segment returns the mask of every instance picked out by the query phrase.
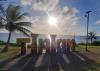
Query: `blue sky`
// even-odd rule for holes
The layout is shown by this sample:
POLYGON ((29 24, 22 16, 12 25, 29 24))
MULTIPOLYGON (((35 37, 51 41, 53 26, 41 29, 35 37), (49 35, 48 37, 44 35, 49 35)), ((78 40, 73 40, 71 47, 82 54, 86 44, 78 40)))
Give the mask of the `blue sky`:
POLYGON ((93 12, 90 14, 90 18, 89 31, 97 32, 95 33, 98 35, 100 35, 100 31, 99 33, 100 27, 100 0, 33 0, 34 3, 31 2, 31 0, 8 0, 7 2, 3 2, 5 7, 6 8, 9 3, 20 5, 21 5, 23 9, 22 10, 22 11, 27 12, 30 14, 30 20, 27 16, 26 18, 28 21, 32 21, 34 24, 35 25, 32 25, 36 27, 31 30, 35 30, 32 32, 36 32, 41 33, 39 32, 46 33, 63 34, 68 34, 68 35, 70 34, 71 35, 75 33, 78 35, 86 35, 86 18, 84 16, 86 11, 90 10, 93 12), (56 15, 58 19, 60 19, 62 20, 58 22, 61 23, 56 25, 58 26, 54 26, 48 27, 46 20, 48 20, 46 14, 46 12, 48 12, 50 16, 51 15, 53 14, 56 18, 56 15), (40 1, 42 5, 39 6, 38 3, 40 1), (69 27, 71 26, 69 26, 72 22, 72 25, 74 24, 74 26, 69 27), (47 30, 43 29, 46 28, 47 28, 47 30), (36 22, 34 23, 34 19, 36 22), (53 4, 52 5, 52 6, 49 5, 53 4), (54 28, 57 27, 57 29, 54 28), (60 27, 60 32, 59 30, 60 27), (71 13, 68 13, 69 12, 71 13))
POLYGON ((100 20, 100 0, 66 0, 66 2, 64 3, 65 0, 63 0, 62 6, 63 4, 63 3, 67 5, 71 7, 74 7, 78 9, 79 11, 78 15, 81 19, 81 23, 82 23, 85 30, 86 25, 86 20, 84 16, 85 12, 89 10, 93 11, 92 12, 90 15, 90 23, 89 30, 92 31, 96 32, 99 36, 100 32, 99 33, 100 28, 100 25, 95 23, 99 20, 100 20))

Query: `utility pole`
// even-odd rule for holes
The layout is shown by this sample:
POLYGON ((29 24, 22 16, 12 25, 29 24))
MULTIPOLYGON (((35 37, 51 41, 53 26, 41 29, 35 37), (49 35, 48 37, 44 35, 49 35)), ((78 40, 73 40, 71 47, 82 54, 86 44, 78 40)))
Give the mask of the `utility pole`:
POLYGON ((85 16, 87 19, 87 33, 86 44, 86 51, 88 51, 88 34, 89 30, 88 32, 89 25, 90 13, 93 11, 87 11, 85 15, 85 16))

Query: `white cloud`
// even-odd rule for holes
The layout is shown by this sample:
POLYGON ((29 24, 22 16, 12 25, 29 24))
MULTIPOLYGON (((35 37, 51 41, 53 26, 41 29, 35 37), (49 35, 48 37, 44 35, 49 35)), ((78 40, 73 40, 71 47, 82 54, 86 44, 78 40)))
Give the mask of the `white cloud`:
POLYGON ((50 11, 55 9, 59 2, 59 0, 33 0, 32 4, 32 8, 35 10, 42 11, 50 11))
POLYGON ((31 5, 34 10, 43 11, 53 10, 58 4, 59 2, 59 0, 21 0, 22 5, 27 5, 25 6, 30 5, 31 5))
POLYGON ((8 33, 8 31, 4 29, 0 29, 0 33, 8 33))
POLYGON ((96 24, 100 24, 100 20, 98 20, 97 19, 96 24))
MULTIPOLYGON (((76 24, 79 24, 79 18, 75 15, 79 12, 78 9, 74 8, 70 8, 67 6, 62 6, 58 3, 61 1, 57 0, 33 0, 32 2, 33 14, 35 10, 36 11, 37 11, 39 15, 38 16, 40 17, 36 18, 39 20, 35 20, 35 27, 33 31, 35 33, 44 33, 49 34, 47 33, 56 34, 73 34, 75 32, 80 33, 79 32, 79 31, 77 32, 77 30, 82 29, 76 24), (52 26, 48 25, 48 21, 47 23, 48 18, 48 14, 51 15, 55 16, 57 19, 57 24, 56 26, 52 26)), ((28 20, 33 19, 30 21, 34 22, 34 17, 30 18, 27 18, 28 20)), ((25 1, 27 0, 23 0, 25 1)))
POLYGON ((32 1, 33 0, 21 0, 22 5, 31 5, 32 1))
POLYGON ((65 8, 64 6, 62 11, 64 12, 62 13, 67 13, 69 9, 66 5, 65 8))

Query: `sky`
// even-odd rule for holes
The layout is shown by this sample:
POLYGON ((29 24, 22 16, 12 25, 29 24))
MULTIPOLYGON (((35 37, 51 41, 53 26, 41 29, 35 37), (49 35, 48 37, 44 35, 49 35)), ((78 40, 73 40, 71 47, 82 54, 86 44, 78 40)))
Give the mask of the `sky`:
MULTIPOLYGON (((87 21, 86 17, 83 16, 85 15, 87 11, 91 10, 92 12, 91 11, 90 15, 89 32, 95 32, 97 36, 98 34, 100 37, 100 31, 99 33, 100 27, 100 0, 6 0, 8 1, 3 1, 2 3, 5 8, 6 9, 9 4, 19 5, 23 8, 21 10, 22 12, 26 12, 29 14, 22 20, 24 21, 28 21, 33 23, 32 26, 34 28, 29 29, 34 33, 45 34, 50 34, 67 35, 75 35, 73 34, 80 35, 86 35, 86 25, 87 21), (49 22, 48 21, 50 17, 54 17, 56 20, 56 24, 51 24, 53 25, 49 24, 49 22)), ((0 32, 7 32, 3 29, 1 29, 0 32)))

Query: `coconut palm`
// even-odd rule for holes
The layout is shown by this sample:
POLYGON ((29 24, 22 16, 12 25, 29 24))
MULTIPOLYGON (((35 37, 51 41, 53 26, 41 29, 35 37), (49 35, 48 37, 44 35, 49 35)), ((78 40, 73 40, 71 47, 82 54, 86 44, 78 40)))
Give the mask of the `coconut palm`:
POLYGON ((17 6, 10 4, 6 10, 6 17, 7 23, 5 25, 5 29, 8 30, 9 34, 7 42, 5 48, 4 47, 3 51, 8 51, 8 48, 11 36, 12 32, 18 31, 28 36, 30 35, 27 33, 32 32, 25 27, 31 27, 31 23, 29 22, 23 22, 21 21, 24 17, 26 14, 27 13, 23 13, 20 11, 21 7, 19 6, 17 6))
MULTIPOLYGON (((0 16, 0 29, 4 28, 3 21, 4 20, 2 16, 0 16)), ((1 10, 1 9, 2 8, 0 4, 0 15, 2 11, 1 10)))
POLYGON ((92 44, 94 38, 95 40, 96 38, 96 34, 94 32, 90 32, 89 35, 88 39, 92 40, 91 41, 92 44))
POLYGON ((4 29, 5 28, 4 21, 0 16, 0 29, 4 29))
POLYGON ((0 16, 0 30, 2 28, 3 24, 2 22, 2 18, 0 16))
POLYGON ((4 29, 5 25, 3 24, 5 24, 5 20, 1 15, 0 17, 0 29, 4 29))

